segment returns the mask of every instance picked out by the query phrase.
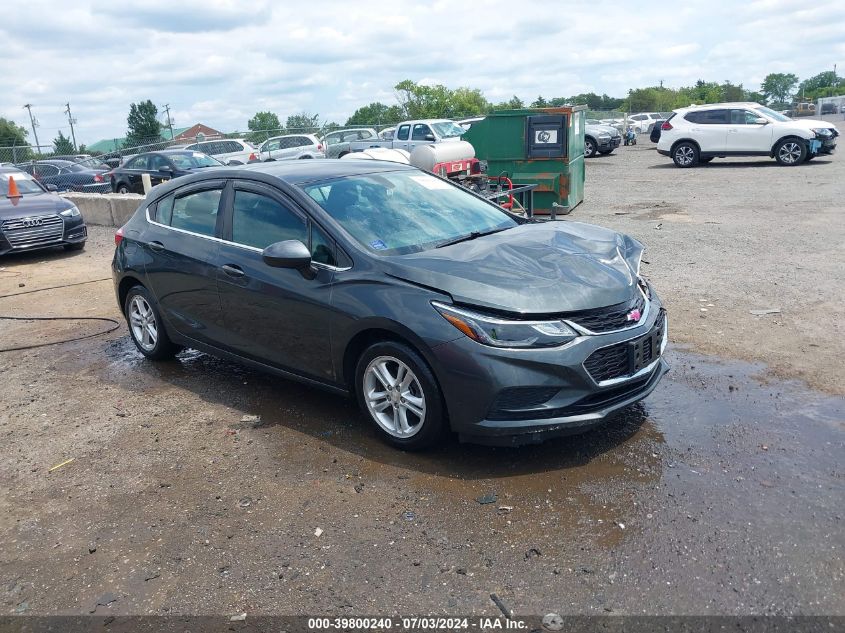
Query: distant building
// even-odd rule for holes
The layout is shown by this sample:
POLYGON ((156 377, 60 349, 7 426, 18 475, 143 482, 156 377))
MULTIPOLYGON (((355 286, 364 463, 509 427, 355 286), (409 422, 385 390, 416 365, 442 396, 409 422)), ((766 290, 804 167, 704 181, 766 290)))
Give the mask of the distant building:
MULTIPOLYGON (((171 131, 169 127, 162 126, 161 130, 161 136, 163 140, 168 141, 172 140, 178 143, 186 143, 222 137, 223 133, 200 123, 187 127, 174 127, 172 131, 173 135, 171 139, 171 131)), ((105 154, 118 151, 124 148, 126 140, 124 136, 119 138, 103 139, 86 146, 87 151, 97 154, 105 154)))

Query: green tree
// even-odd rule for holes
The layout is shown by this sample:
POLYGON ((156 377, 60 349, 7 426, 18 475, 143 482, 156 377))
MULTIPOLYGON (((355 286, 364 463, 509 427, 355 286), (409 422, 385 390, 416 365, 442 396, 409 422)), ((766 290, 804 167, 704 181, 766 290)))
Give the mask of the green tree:
POLYGON ((60 130, 58 136, 54 139, 53 144, 54 154, 61 155, 75 154, 75 149, 70 139, 64 136, 62 131, 60 130))
POLYGON ((157 118, 158 110, 151 100, 147 100, 137 103, 131 103, 127 121, 128 127, 125 144, 126 147, 134 147, 159 141, 161 137, 161 125, 157 118))
POLYGON ((756 102, 765 105, 767 101, 765 95, 760 92, 752 91, 746 91, 744 96, 744 100, 751 102, 756 102))
POLYGON ((726 80, 721 86, 721 101, 728 102, 736 102, 744 100, 745 92, 742 85, 743 84, 735 85, 730 82, 726 80))
POLYGON ((825 71, 801 82, 798 87, 798 93, 809 99, 816 99, 820 97, 842 94, 845 87, 845 78, 841 78, 837 77, 834 71, 825 71))
POLYGON ((374 102, 359 108, 346 121, 346 126, 367 126, 397 123, 402 119, 403 114, 401 108, 397 105, 389 106, 380 102, 374 102))
POLYGON ((247 126, 251 133, 248 140, 255 143, 262 143, 273 135, 278 135, 281 131, 282 125, 277 115, 268 111, 257 112, 248 122, 247 126))
POLYGON ((301 113, 293 115, 287 117, 286 126, 288 132, 293 133, 306 133, 310 134, 320 130, 319 119, 319 114, 312 115, 306 112, 301 113))
POLYGON ((534 102, 531 103, 531 107, 538 108, 545 108, 550 106, 549 102, 541 95, 536 98, 534 102))
POLYGON ((515 94, 510 100, 506 101, 500 102, 492 106, 492 110, 498 110, 521 109, 525 107, 524 102, 518 97, 515 94))
POLYGON ((771 73, 764 78, 761 88, 762 93, 766 96, 767 100, 772 102, 775 107, 786 105, 790 100, 792 94, 795 87, 798 82, 798 77, 792 73, 771 73))
POLYGON ((442 85, 427 86, 418 84, 410 80, 404 80, 396 85, 394 89, 403 114, 402 118, 411 119, 437 118, 450 116, 452 109, 452 91, 442 85))
POLYGON ((472 89, 464 87, 459 87, 453 91, 450 97, 451 105, 448 116, 452 117, 469 116, 484 114, 490 110, 491 105, 484 96, 479 89, 472 89))
POLYGON ((12 162, 21 162, 31 159, 33 155, 26 138, 28 133, 23 127, 19 126, 11 120, 0 117, 0 160, 12 162))

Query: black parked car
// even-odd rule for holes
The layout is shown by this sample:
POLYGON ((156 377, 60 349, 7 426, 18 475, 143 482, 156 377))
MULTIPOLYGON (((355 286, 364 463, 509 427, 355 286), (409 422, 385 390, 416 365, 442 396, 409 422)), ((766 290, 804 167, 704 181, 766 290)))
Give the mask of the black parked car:
POLYGON ((667 339, 667 317, 653 289, 638 275, 643 246, 634 239, 603 228, 575 222, 535 222, 514 215, 459 186, 412 167, 377 161, 291 161, 223 168, 181 178, 154 190, 116 237, 113 274, 117 299, 139 352, 152 359, 171 358, 183 345, 354 396, 384 438, 399 448, 414 449, 432 444, 447 427, 471 441, 517 444, 584 429, 651 392, 668 368, 662 356, 667 339))
POLYGON ((154 185, 207 168, 224 166, 221 162, 203 153, 185 150, 162 150, 155 152, 149 152, 136 155, 110 172, 111 190, 116 193, 144 193, 141 176, 144 172, 150 175, 152 185, 154 185))
POLYGON ((87 237, 87 229, 79 209, 71 202, 46 189, 29 175, 15 168, 0 167, 0 256, 10 252, 62 246, 67 250, 79 250, 83 248, 87 237), (12 180, 19 195, 15 196, 11 184, 12 180))
POLYGON ((110 186, 106 176, 107 170, 91 168, 69 160, 47 159, 16 165, 18 169, 25 171, 45 186, 54 185, 58 191, 93 192, 101 193, 110 191, 110 186))
POLYGON ((655 143, 659 142, 660 137, 661 133, 661 127, 665 119, 660 119, 655 121, 651 130, 650 134, 650 138, 651 142, 655 143))

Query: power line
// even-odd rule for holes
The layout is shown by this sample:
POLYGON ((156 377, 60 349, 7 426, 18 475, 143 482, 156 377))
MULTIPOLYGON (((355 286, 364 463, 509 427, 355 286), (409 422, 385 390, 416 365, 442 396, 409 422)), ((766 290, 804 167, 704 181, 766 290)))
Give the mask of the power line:
POLYGON ((165 109, 167 118, 166 121, 171 133, 170 141, 171 139, 172 141, 174 137, 172 121, 170 114, 170 107, 168 103, 162 106, 165 109))

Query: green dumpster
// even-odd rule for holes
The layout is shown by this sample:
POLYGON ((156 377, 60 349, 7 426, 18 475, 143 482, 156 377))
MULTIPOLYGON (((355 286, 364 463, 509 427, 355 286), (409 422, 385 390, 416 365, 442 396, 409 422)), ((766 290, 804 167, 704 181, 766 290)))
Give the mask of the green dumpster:
POLYGON ((514 186, 536 184, 533 201, 535 213, 551 213, 553 209, 558 214, 567 214, 583 200, 585 175, 584 156, 584 131, 586 105, 549 108, 532 108, 498 111, 473 124, 462 138, 472 144, 478 159, 486 162, 488 177, 504 175, 511 179, 514 186))

